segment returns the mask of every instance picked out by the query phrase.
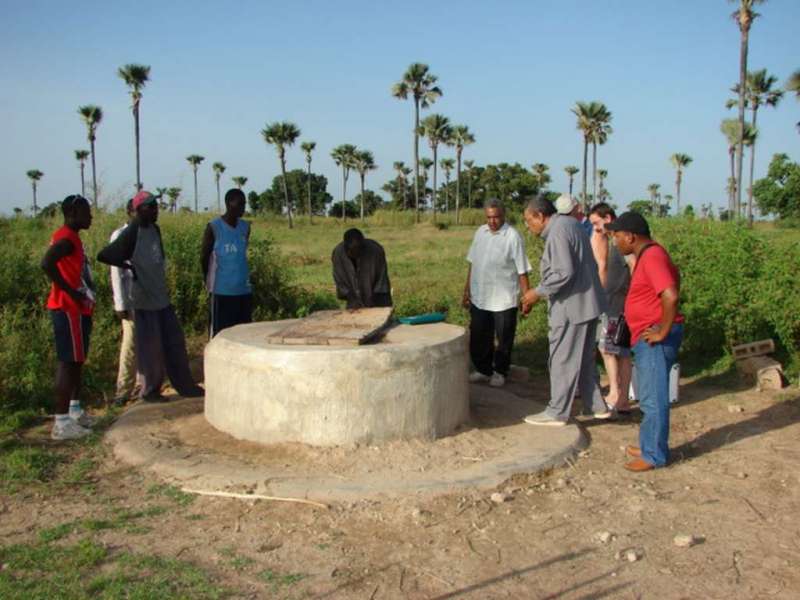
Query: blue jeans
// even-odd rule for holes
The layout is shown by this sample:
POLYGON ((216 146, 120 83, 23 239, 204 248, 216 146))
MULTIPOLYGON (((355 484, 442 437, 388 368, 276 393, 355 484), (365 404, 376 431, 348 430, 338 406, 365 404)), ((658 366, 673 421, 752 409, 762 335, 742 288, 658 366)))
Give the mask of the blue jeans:
POLYGON ((669 458, 669 377, 670 369, 676 361, 683 334, 683 324, 673 324, 669 334, 662 342, 651 346, 641 338, 633 348, 637 382, 637 392, 643 417, 640 427, 639 443, 642 459, 657 467, 665 466, 669 458))

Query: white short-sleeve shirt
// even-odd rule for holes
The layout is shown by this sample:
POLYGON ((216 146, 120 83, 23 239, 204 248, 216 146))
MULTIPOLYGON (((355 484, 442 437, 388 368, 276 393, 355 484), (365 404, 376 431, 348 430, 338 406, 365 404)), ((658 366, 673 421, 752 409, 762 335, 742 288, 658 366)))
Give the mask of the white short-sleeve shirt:
POLYGON ((527 273, 532 269, 525 251, 524 238, 512 227, 505 222, 497 232, 492 232, 486 224, 476 230, 466 261, 471 262, 470 291, 471 302, 479 309, 495 312, 503 311, 516 307, 519 302, 519 276, 527 273))

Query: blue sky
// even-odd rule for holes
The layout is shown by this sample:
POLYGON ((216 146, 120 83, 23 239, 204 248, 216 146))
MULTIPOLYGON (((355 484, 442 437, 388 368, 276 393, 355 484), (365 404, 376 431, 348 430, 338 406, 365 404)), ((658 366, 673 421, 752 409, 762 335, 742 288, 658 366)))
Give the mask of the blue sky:
MULTIPOLYGON (((0 0, 0 108, 2 112, 0 160, 0 213, 32 204, 26 171, 35 167, 46 173, 38 188, 41 205, 79 191, 80 181, 73 150, 87 147, 85 127, 75 111, 82 104, 100 104, 106 113, 97 138, 97 162, 102 204, 116 206, 131 194, 135 178, 132 119, 127 89, 115 70, 130 61, 153 66, 142 102, 142 170, 145 187, 182 186, 184 203, 191 202, 192 175, 185 156, 196 153, 207 157, 199 173, 200 205, 216 202, 211 163, 219 160, 227 166, 222 185, 231 186, 230 176, 248 176, 247 189, 263 190, 280 170, 276 155, 259 134, 267 122, 290 119, 302 129, 301 139, 318 142, 312 169, 329 177, 329 192, 338 200, 342 180, 329 154, 334 146, 347 142, 373 151, 380 169, 368 176, 367 186, 376 190, 392 175, 392 161, 412 162, 412 103, 395 100, 388 90, 412 61, 426 62, 437 76, 445 95, 428 112, 439 112, 473 129, 478 141, 464 153, 478 164, 516 161, 527 167, 538 161, 550 165, 556 191, 567 186, 563 166, 582 163, 582 144, 570 109, 577 100, 603 100, 612 112, 614 133, 599 153, 599 167, 609 170, 607 186, 619 206, 646 195, 646 185, 660 182, 663 193, 674 193, 674 174, 667 157, 678 151, 695 158, 684 177, 683 202, 724 204, 728 162, 719 120, 735 114, 724 109, 729 87, 738 79, 739 30, 729 16, 735 6, 722 0, 675 0, 670 2, 549 0, 510 2, 252 2, 77 2, 0 0)), ((800 20, 800 1, 772 0, 764 5, 751 33, 749 68, 766 68, 783 82, 800 64, 800 40, 793 31, 800 20)), ((756 155, 756 178, 764 175, 772 153, 783 152, 800 161, 800 136, 793 125, 800 120, 800 102, 788 95, 777 108, 759 111, 760 138, 756 155)), ((299 144, 287 152, 288 168, 304 167, 299 144)))

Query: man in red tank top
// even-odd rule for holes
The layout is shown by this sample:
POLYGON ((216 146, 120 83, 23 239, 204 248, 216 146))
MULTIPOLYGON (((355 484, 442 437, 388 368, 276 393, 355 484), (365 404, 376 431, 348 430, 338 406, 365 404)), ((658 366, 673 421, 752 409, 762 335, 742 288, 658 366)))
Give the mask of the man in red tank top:
POLYGON ((79 438, 89 434, 92 420, 81 408, 78 393, 80 389, 82 365, 86 358, 92 322, 91 317, 95 303, 93 285, 79 232, 90 227, 92 218, 89 202, 79 194, 66 197, 62 203, 64 225, 54 232, 48 249, 42 260, 41 266, 52 282, 46 306, 52 316, 58 362, 56 377, 55 421, 51 435, 55 439, 62 440, 79 438))

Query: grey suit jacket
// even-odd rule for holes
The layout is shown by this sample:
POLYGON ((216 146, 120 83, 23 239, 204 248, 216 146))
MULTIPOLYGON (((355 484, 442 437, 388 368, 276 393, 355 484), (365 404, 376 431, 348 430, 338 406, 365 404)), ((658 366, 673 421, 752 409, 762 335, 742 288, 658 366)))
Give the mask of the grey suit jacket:
POLYGON ((575 217, 553 214, 541 234, 545 244, 540 265, 541 280, 536 288, 537 294, 548 298, 549 306, 549 321, 551 326, 582 323, 595 319, 606 310, 604 293, 599 279, 598 268, 591 249, 589 238, 575 217))

